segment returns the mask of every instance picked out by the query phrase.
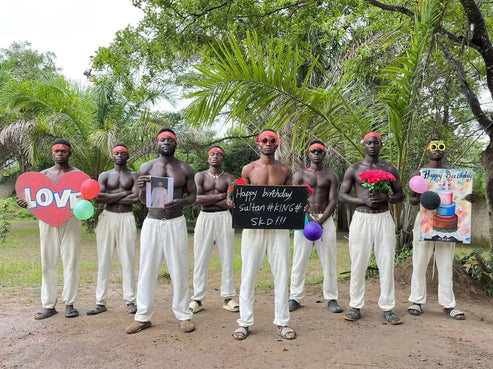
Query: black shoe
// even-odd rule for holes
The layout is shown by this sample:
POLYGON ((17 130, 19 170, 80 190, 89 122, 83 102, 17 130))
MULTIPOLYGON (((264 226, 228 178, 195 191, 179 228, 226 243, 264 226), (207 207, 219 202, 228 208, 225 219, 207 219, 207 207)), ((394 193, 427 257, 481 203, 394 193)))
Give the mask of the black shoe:
POLYGON ((343 311, 342 307, 338 304, 336 300, 329 300, 327 306, 329 310, 333 313, 339 313, 343 312, 343 311))
POLYGON ((297 310, 300 306, 299 302, 293 299, 290 299, 289 302, 289 311, 291 312, 297 310))
POLYGON ((360 319, 361 316, 360 309, 355 308, 351 308, 351 309, 348 313, 344 315, 344 319, 345 319, 349 321, 355 321, 359 319, 360 319))
POLYGON ((389 324, 394 325, 402 324, 402 321, 390 310, 386 311, 384 311, 384 317, 389 324))

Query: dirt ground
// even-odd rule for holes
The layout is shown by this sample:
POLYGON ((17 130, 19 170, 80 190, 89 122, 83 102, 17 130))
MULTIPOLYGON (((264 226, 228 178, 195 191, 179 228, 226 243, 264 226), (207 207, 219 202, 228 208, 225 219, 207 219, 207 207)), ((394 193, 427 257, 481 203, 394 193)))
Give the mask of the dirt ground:
MULTIPOLYGON (((237 313, 223 311, 218 289, 211 289, 204 303, 205 309, 194 316, 196 331, 188 334, 182 333, 171 309, 171 283, 160 279, 156 291, 156 312, 152 320, 152 327, 134 335, 125 334, 125 328, 133 321, 133 316, 126 313, 121 294, 121 285, 115 283, 111 285, 107 312, 94 316, 84 314, 94 303, 95 283, 81 285, 77 305, 82 315, 69 320, 63 316, 64 305, 59 304, 57 315, 43 321, 34 321, 33 316, 40 308, 39 289, 24 289, 0 288, 0 368, 236 368, 445 368, 493 368, 493 300, 477 294, 477 290, 459 280, 456 287, 458 306, 467 316, 466 321, 455 321, 445 315, 437 303, 435 284, 430 284, 428 305, 424 305, 424 314, 418 317, 411 316, 407 312, 409 290, 410 264, 406 263, 396 270, 397 305, 394 311, 402 318, 404 324, 397 326, 387 325, 377 305, 379 294, 378 280, 368 280, 366 286, 366 304, 362 311, 362 318, 356 322, 346 322, 341 314, 331 314, 321 300, 321 285, 309 286, 301 308, 291 314, 290 326, 297 330, 298 338, 293 341, 286 341, 277 336, 273 320, 273 291, 257 291, 255 307, 255 325, 245 341, 235 341, 231 335, 236 326, 237 313)), ((340 303, 347 312, 349 300, 349 281, 339 282, 340 303)))

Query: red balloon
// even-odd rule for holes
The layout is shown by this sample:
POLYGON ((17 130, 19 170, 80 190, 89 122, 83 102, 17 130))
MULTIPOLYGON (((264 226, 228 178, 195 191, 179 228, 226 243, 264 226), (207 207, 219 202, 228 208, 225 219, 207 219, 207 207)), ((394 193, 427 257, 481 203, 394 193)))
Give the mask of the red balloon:
POLYGON ((100 190, 100 186, 98 182, 97 181, 92 179, 87 179, 89 180, 84 181, 81 186, 80 189, 83 199, 87 200, 91 199, 95 197, 99 194, 100 190))

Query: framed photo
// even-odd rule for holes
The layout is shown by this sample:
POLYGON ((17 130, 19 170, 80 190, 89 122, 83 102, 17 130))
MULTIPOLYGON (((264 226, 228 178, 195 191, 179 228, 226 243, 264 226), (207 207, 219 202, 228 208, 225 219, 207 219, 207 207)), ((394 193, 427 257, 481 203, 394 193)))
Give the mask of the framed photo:
POLYGON ((152 176, 151 181, 146 183, 146 206, 149 208, 163 208, 165 204, 171 202, 173 199, 174 179, 170 177, 158 177, 152 176))

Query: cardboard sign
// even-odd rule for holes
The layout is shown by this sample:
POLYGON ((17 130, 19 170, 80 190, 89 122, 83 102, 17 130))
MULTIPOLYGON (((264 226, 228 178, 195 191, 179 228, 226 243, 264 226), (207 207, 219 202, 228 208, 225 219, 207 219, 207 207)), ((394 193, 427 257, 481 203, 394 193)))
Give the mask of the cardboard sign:
POLYGON ((37 172, 27 172, 21 175, 18 179, 15 187, 18 198, 25 200, 28 204, 28 210, 36 217, 46 223, 55 227, 58 226, 73 216, 73 207, 77 201, 81 198, 80 188, 82 183, 91 178, 86 174, 79 171, 72 171, 64 174, 57 183, 53 183, 50 178, 44 174, 37 172))
POLYGON ((462 169, 446 169, 424 168, 421 171, 421 175, 427 182, 427 190, 436 192, 440 197, 440 206, 435 210, 428 210, 420 205, 420 214, 421 218, 419 240, 450 242, 461 242, 467 244, 471 244, 471 203, 465 200, 464 197, 472 192, 473 176, 472 170, 462 169))
POLYGON ((244 185, 236 185, 233 194, 233 199, 235 203, 233 210, 233 228, 270 229, 304 229, 305 214, 304 209, 308 202, 308 188, 305 186, 266 186, 244 185))

